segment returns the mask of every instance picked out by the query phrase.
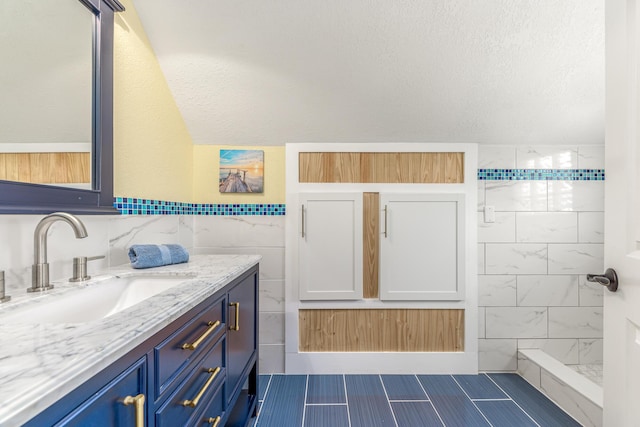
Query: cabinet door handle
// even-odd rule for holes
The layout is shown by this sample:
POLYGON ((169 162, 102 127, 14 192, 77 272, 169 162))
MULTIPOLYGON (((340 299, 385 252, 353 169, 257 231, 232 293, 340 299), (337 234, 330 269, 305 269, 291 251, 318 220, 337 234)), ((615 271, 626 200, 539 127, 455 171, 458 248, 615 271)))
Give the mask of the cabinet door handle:
POLYGON ((211 426, 212 427, 218 427, 219 424, 221 420, 221 418, 220 416, 214 417, 216 418, 211 417, 205 420, 205 422, 209 423, 211 426))
POLYGON ((301 236, 304 240, 305 236, 305 207, 306 206, 302 205, 301 210, 301 236))
POLYGON ((208 328, 197 340, 192 343, 186 343, 182 345, 182 349, 195 350, 206 338, 208 336, 220 325, 220 320, 213 322, 209 321, 207 324, 208 328))
POLYGON ((135 411, 135 419, 136 417, 135 426, 138 427, 144 427, 144 408, 145 398, 144 394, 139 394, 135 397, 131 396, 124 397, 123 403, 125 406, 134 405, 135 411))
POLYGON ((232 302, 228 305, 235 307, 235 325, 229 328, 231 329, 229 330, 238 331, 240 330, 239 320, 240 307, 240 303, 238 302, 232 302))
POLYGON ((205 371, 211 375, 209 377, 201 389, 197 394, 192 400, 186 400, 182 402, 182 406, 187 406, 193 408, 195 408, 204 394, 216 377, 220 371, 220 367, 214 368, 210 368, 205 371))
POLYGON ((388 227, 387 229, 388 221, 388 207, 389 206, 385 205, 384 210, 384 237, 387 238, 388 236, 388 227))

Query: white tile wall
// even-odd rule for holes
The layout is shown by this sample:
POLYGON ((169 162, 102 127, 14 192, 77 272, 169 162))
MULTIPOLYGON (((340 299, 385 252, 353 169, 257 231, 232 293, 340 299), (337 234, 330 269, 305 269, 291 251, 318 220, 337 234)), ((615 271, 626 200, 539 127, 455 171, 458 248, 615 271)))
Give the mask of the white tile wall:
POLYGON ((548 330, 547 307, 486 307, 486 338, 548 338, 548 330))
POLYGON ((484 366, 483 370, 488 371, 515 371, 517 368, 517 340, 511 339, 479 339, 479 364, 484 366))
POLYGON ((578 241, 582 243, 604 243, 604 212, 578 212, 578 241))
POLYGON ((516 286, 516 276, 508 275, 480 275, 478 282, 478 294, 479 306, 485 307, 488 306, 515 306, 517 297, 516 286))
POLYGON ((604 161, 605 157, 605 150, 604 146, 580 146, 578 149, 578 168, 583 169, 604 169, 605 165, 604 161))
POLYGON ((545 242, 574 243, 578 242, 578 214, 574 212, 515 212, 517 220, 517 242, 530 242, 534 243, 545 242))
POLYGON ((478 242, 512 242, 515 240, 516 228, 516 217, 515 212, 495 212, 495 222, 485 222, 485 216, 483 212, 478 212, 477 216, 478 226, 478 242))
MULTIPOLYGON (((513 363, 518 361, 511 342, 515 339, 519 348, 540 348, 565 364, 596 363, 602 360, 602 287, 586 282, 586 274, 603 271, 603 239, 604 183, 595 181, 481 181, 479 186, 478 223, 479 251, 479 324, 480 370, 513 370, 513 363), (496 209, 496 223, 484 223, 483 202, 496 209)), ((501 169, 522 168, 550 169, 577 168, 604 169, 604 148, 600 146, 555 147, 537 146, 529 147, 479 146, 479 167, 501 169)))
POLYGON ((528 244, 512 243, 510 244, 486 244, 485 247, 485 274, 547 274, 547 244, 528 244))
POLYGON ((518 147, 516 151, 516 168, 523 169, 573 169, 578 167, 578 146, 535 146, 533 147, 518 147))
POLYGON ((548 181, 548 211, 604 211, 604 182, 600 181, 548 181))
POLYGON ((486 181, 485 186, 485 203, 489 206, 494 206, 496 211, 547 211, 548 195, 546 181, 486 181))
POLYGON ((526 276, 522 275, 517 277, 517 306, 577 306, 579 302, 578 283, 579 283, 578 276, 574 275, 563 276, 543 275, 532 275, 526 276))

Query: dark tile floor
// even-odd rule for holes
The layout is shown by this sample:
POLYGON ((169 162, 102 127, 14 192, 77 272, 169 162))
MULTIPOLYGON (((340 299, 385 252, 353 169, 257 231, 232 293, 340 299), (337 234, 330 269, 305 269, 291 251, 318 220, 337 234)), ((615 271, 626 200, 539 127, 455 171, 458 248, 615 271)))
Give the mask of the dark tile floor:
POLYGON ((516 374, 483 374, 473 375, 260 375, 260 409, 256 427, 409 427, 432 426, 460 427, 475 426, 516 427, 524 426, 557 427, 581 426, 579 424, 516 374))

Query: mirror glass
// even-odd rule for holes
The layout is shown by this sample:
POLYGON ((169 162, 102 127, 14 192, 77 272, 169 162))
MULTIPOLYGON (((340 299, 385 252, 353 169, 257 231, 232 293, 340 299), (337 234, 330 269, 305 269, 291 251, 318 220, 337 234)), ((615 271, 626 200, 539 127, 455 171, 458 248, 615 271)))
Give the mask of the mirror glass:
POLYGON ((1 0, 0 5, 0 51, 3 57, 0 72, 0 180, 42 184, 87 189, 92 189, 92 154, 94 121, 93 110, 94 54, 93 53, 95 14, 78 0, 1 0))

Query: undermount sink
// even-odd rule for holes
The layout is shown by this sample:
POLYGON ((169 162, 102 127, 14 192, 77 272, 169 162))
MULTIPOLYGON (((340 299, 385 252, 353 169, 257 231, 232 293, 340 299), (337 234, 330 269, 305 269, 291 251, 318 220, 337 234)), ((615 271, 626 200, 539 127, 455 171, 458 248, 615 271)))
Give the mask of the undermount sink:
POLYGON ((142 274, 116 276, 58 295, 53 294, 43 295, 42 299, 0 316, 0 323, 83 323, 103 319, 122 311, 166 290, 195 277, 194 275, 168 275, 142 274))

